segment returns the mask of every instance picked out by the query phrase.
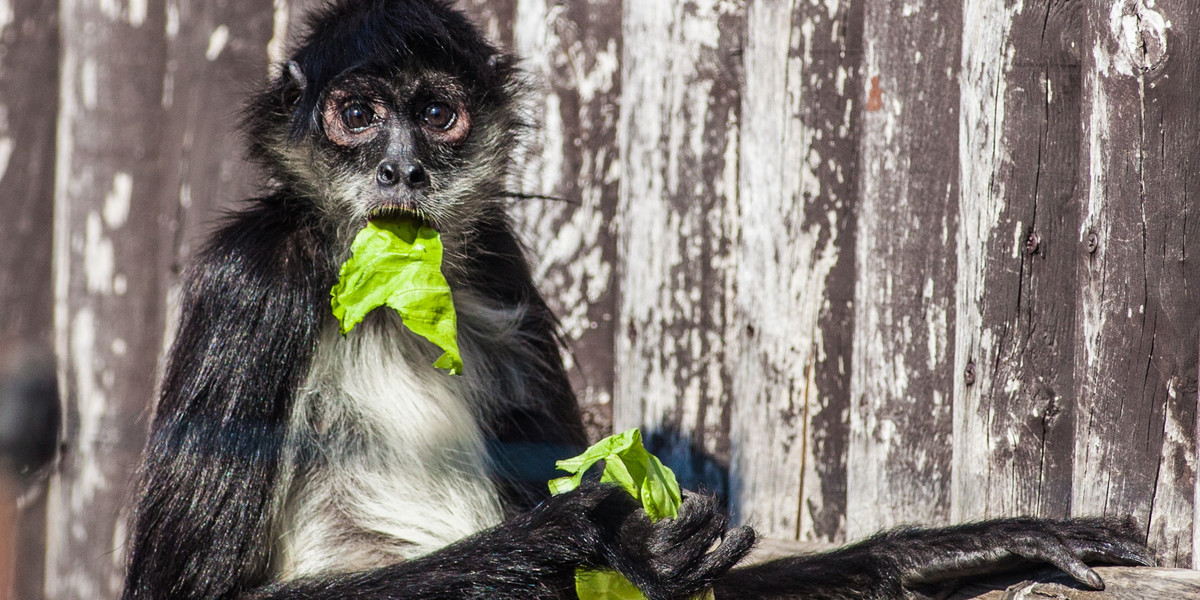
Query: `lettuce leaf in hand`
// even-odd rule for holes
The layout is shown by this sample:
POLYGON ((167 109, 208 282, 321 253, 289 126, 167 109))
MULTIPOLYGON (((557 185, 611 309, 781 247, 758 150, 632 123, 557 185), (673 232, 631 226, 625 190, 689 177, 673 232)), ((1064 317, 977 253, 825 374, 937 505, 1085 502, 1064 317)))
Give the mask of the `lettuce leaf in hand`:
POLYGON ((339 320, 341 333, 348 334, 371 310, 386 305, 397 311, 408 329, 432 342, 445 352, 433 365, 454 374, 461 374, 462 361, 457 342, 457 319, 448 283, 441 271, 443 248, 438 232, 415 218, 373 219, 357 235, 351 247, 352 255, 341 267, 338 282, 331 290, 333 315, 339 320))
POLYGON ((569 472, 571 476, 550 480, 549 485, 552 494, 559 494, 578 488, 586 471, 602 459, 606 463, 600 481, 616 483, 641 502, 648 516, 653 520, 677 517, 681 499, 681 492, 674 473, 644 448, 639 430, 635 428, 619 434, 608 437, 587 449, 582 455, 556 462, 557 469, 569 472))
MULTIPOLYGON (((681 491, 673 472, 644 448, 639 430, 635 428, 602 440, 578 456, 556 462, 556 467, 573 475, 549 481, 549 488, 554 495, 564 493, 579 487, 584 475, 593 465, 602 460, 606 463, 600 481, 616 483, 641 502, 646 513, 653 520, 676 517, 681 503, 681 491)), ((576 570, 576 591, 580 600, 644 600, 645 596, 621 574, 610 570, 593 570, 581 568, 576 570)))

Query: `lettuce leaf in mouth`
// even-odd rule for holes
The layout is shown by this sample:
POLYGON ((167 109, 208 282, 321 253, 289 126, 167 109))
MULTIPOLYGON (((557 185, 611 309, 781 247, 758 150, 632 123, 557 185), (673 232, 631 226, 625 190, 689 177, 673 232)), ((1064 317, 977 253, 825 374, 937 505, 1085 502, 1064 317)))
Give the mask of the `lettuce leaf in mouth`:
POLYGON ((397 311, 406 327, 441 348, 445 353, 434 362, 434 367, 447 370, 451 374, 461 374, 463 364, 457 342, 457 320, 449 285, 441 271, 443 248, 439 233, 418 219, 410 217, 373 218, 357 235, 351 246, 352 256, 340 267, 338 283, 330 290, 333 315, 339 320, 341 334, 347 334, 375 308, 387 306, 397 311))
MULTIPOLYGON (((673 472, 644 448, 639 428, 634 428, 602 440, 578 456, 556 462, 556 467, 572 475, 549 481, 549 487, 553 495, 573 490, 579 486, 585 473, 598 462, 604 461, 605 465, 600 481, 617 484, 639 500, 648 516, 653 520, 677 517, 681 499, 681 491, 673 472)), ((615 571, 578 568, 576 572, 576 592, 580 600, 644 600, 645 596, 621 574, 615 571)), ((703 600, 712 598, 711 591, 700 596, 703 600)))

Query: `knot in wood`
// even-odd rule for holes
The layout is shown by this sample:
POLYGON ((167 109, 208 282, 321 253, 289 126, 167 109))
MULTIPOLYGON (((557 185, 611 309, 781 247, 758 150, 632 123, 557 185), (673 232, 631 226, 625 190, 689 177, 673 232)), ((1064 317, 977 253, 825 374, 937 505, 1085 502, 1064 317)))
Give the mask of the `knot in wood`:
POLYGON ((1109 13, 1109 30, 1115 49, 1105 61, 1102 57, 1099 65, 1102 71, 1114 70, 1120 74, 1128 76, 1138 75, 1158 69, 1167 59, 1167 31, 1172 24, 1164 16, 1153 8, 1154 2, 1147 4, 1146 0, 1125 0, 1114 3, 1109 13))

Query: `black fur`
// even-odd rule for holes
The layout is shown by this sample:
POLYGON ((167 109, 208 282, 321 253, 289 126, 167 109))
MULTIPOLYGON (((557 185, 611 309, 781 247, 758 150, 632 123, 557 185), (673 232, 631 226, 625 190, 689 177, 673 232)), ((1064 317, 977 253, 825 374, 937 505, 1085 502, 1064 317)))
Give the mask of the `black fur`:
MULTIPOLYGON (((906 587, 1008 568, 1021 561, 1050 562, 1086 581, 1093 577, 1080 560, 1144 564, 1149 558, 1124 529, 1103 522, 1008 520, 934 531, 897 530, 840 551, 728 571, 751 547, 755 535, 747 528, 730 529, 713 501, 688 494, 681 517, 652 525, 622 490, 593 484, 561 497, 545 498, 553 459, 568 456, 585 442, 579 412, 561 362, 555 322, 535 286, 503 204, 507 164, 521 126, 516 107, 520 87, 510 59, 488 44, 464 16, 436 0, 342 0, 314 14, 307 38, 277 79, 252 101, 244 118, 252 157, 264 167, 272 188, 220 227, 187 274, 180 328, 167 361, 160 397, 141 468, 124 597, 128 599, 341 598, 570 598, 576 566, 614 567, 655 600, 681 599, 713 585, 719 598, 898 598, 906 587), (476 384, 466 388, 510 519, 422 557, 347 573, 281 577, 275 549, 288 495, 306 491, 289 478, 303 479, 340 452, 320 444, 334 438, 370 445, 370 423, 350 424, 340 438, 299 430, 292 420, 322 344, 333 325, 328 295, 353 234, 370 215, 397 210, 417 214, 442 232, 446 247, 445 271, 457 298, 466 298, 464 359, 474 351, 476 384), (422 109, 439 100, 456 111, 470 132, 458 137, 421 124, 422 109), (381 118, 364 132, 344 130, 338 94, 362 100, 381 118), (423 168, 423 175, 398 186, 384 185, 380 173, 387 162, 423 168), (488 316, 517 315, 503 347, 489 347, 488 316)), ((371 316, 362 326, 388 331, 385 317, 371 316)))

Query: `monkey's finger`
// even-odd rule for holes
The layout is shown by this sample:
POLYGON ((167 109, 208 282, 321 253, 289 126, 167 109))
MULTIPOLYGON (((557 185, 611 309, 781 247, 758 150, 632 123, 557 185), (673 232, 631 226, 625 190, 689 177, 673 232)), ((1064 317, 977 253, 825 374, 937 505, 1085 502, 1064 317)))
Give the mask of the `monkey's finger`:
POLYGON ((1042 562, 1051 564, 1069 575, 1077 581, 1093 590, 1104 590, 1104 584, 1102 578, 1079 558, 1074 555, 1067 546, 1060 543, 1038 543, 1031 549, 1013 550, 1024 558, 1033 562, 1042 562))
POLYGON ((697 568, 697 572, 705 581, 710 581, 723 574, 743 559, 752 549, 757 539, 756 532, 749 526, 740 526, 726 532, 724 539, 719 546, 704 556, 697 568))
POLYGON ((1099 562, 1117 565, 1134 566, 1156 566, 1156 561, 1147 547, 1133 540, 1119 539, 1085 540, 1065 541, 1077 557, 1086 562, 1091 563, 1099 562))
POLYGON ((659 545, 668 546, 688 545, 697 547, 700 553, 706 552, 725 531, 728 525, 728 517, 724 511, 719 510, 716 499, 692 494, 686 497, 677 517, 673 519, 664 519, 657 523, 659 545))

